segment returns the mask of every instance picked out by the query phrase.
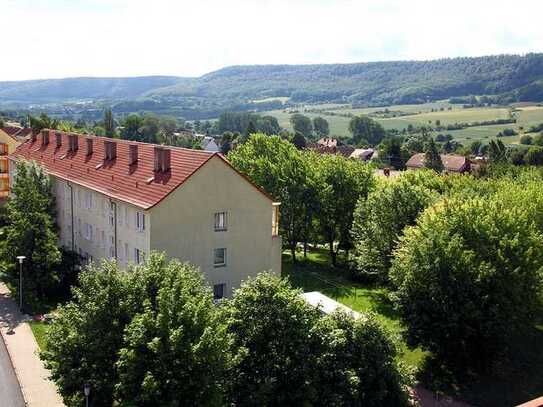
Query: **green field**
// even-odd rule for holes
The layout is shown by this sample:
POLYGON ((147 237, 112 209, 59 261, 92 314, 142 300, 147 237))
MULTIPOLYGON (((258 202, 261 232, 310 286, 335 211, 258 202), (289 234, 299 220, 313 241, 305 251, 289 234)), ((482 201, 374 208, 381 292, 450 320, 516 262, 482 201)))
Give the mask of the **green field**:
MULTIPOLYGON (((351 109, 350 105, 309 105, 294 109, 275 110, 263 113, 276 117, 282 127, 292 130, 289 119, 294 110, 312 118, 320 116, 328 120, 330 127, 330 134, 335 137, 346 138, 350 136, 348 129, 350 118, 341 115, 350 114, 369 114, 382 124, 385 129, 391 129, 402 130, 410 125, 417 126, 435 124, 438 119, 441 125, 460 123, 469 123, 509 118, 511 109, 504 107, 463 108, 459 105, 450 105, 446 101, 416 105, 401 105, 384 107, 351 109), (389 116, 397 112, 408 113, 409 115, 383 118, 379 112, 389 109, 389 116), (430 111, 443 108, 445 110, 430 111)), ((543 106, 528 106, 515 109, 512 113, 517 120, 516 124, 495 125, 471 127, 459 130, 442 131, 450 134, 461 143, 470 143, 476 140, 488 142, 505 128, 511 128, 519 132, 528 130, 530 126, 536 125, 543 122, 543 106)), ((519 135, 500 139, 505 143, 518 143, 519 135)))

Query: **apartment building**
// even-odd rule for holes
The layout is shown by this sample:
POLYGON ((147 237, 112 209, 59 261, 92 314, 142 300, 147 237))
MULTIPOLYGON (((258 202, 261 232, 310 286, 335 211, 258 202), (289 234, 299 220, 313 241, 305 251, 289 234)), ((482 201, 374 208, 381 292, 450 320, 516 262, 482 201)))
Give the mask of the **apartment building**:
POLYGON ((45 130, 18 147, 10 157, 10 165, 15 167, 17 159, 34 160, 43 166, 52 178, 57 204, 57 216, 60 229, 60 244, 78 252, 90 261, 97 261, 104 258, 115 259, 123 269, 131 263, 139 263, 153 250, 165 252, 169 257, 187 261, 199 267, 212 286, 215 298, 228 297, 242 281, 265 270, 281 273, 281 239, 278 235, 279 204, 234 169, 222 155, 216 153, 45 130))
POLYGON ((28 129, 24 129, 20 127, 12 126, 4 126, 0 128, 0 205, 8 195, 10 190, 10 185, 9 168, 8 155, 14 152, 16 148, 24 139, 24 138, 28 133, 28 129))

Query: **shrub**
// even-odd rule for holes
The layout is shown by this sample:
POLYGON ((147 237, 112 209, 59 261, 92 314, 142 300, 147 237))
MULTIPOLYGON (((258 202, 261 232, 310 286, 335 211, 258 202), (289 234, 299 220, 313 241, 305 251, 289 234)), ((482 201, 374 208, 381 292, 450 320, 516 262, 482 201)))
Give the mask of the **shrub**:
POLYGON ((531 136, 527 135, 524 135, 520 137, 520 144, 527 145, 532 145, 533 143, 533 139, 531 136))
MULTIPOLYGON (((432 352, 446 363, 483 368, 502 350, 511 334, 532 324, 541 304, 541 272, 543 265, 543 235, 533 222, 533 213, 512 200, 491 197, 485 199, 477 198, 465 201, 457 199, 443 202, 423 214, 416 226, 408 229, 396 253, 391 270, 391 278, 396 288, 394 299, 407 330, 407 340, 412 345, 419 345, 432 352)), ((533 201, 540 202, 534 194, 533 201)))
POLYGON ((543 148, 541 147, 530 147, 526 153, 524 158, 525 162, 529 165, 534 165, 536 166, 543 165, 543 148))

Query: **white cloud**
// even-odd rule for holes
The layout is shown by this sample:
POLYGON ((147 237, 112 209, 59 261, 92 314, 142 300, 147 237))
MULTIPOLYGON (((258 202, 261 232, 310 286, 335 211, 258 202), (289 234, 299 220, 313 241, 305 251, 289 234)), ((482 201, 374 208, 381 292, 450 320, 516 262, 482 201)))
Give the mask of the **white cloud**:
POLYGON ((229 65, 240 64, 353 62, 404 59, 430 59, 444 57, 533 52, 543 52, 543 31, 540 27, 543 3, 537 0, 526 0, 518 4, 488 0, 429 1, 383 0, 368 1, 335 0, 90 0, 0 0, 2 19, 0 34, 4 49, 0 72, 0 80, 78 76, 129 76, 159 74, 190 76, 198 75, 229 65))

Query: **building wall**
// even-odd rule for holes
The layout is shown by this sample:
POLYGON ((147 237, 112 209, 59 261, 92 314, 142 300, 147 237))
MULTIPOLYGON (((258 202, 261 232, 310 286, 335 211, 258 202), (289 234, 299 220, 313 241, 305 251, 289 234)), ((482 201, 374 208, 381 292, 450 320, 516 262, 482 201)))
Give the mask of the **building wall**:
POLYGON ((19 142, 0 129, 0 199, 5 198, 9 194, 10 184, 9 168, 10 168, 8 157, 8 155, 12 153, 19 144, 19 142))
POLYGON ((279 236, 272 236, 272 216, 274 209, 271 201, 218 157, 214 157, 187 180, 184 184, 151 210, 151 227, 150 244, 152 250, 165 251, 169 257, 187 261, 199 267, 211 285, 226 283, 224 296, 231 296, 233 288, 237 288, 242 281, 263 271, 270 270, 280 275, 281 267, 281 240, 279 236), (214 227, 215 215, 219 212, 227 212, 227 231, 215 231, 214 227), (214 267, 214 249, 226 248, 226 267, 214 267))
POLYGON ((129 204, 111 199, 104 195, 89 189, 52 176, 53 188, 57 201, 57 219, 60 230, 60 244, 65 247, 73 249, 90 260, 98 261, 102 259, 109 259, 116 258, 120 266, 125 268, 131 263, 136 263, 138 259, 135 249, 139 250, 140 260, 149 253, 149 215, 142 210, 129 204), (139 230, 136 226, 136 218, 138 212, 145 215, 145 229, 139 230), (72 247, 72 198, 73 200, 73 222, 74 238, 72 247))

